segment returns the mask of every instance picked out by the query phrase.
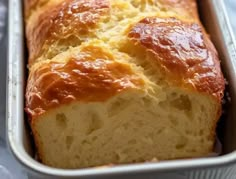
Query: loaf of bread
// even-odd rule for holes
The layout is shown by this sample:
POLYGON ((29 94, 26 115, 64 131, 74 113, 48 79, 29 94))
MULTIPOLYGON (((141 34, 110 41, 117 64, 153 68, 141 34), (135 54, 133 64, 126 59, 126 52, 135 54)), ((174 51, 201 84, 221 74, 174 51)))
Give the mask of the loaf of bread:
POLYGON ((109 164, 121 164, 143 162, 155 159, 159 161, 173 159, 203 157, 212 152, 216 134, 216 126, 221 114, 221 101, 223 96, 225 83, 220 67, 218 55, 199 19, 195 0, 24 0, 26 35, 29 55, 28 66, 29 73, 26 90, 26 110, 40 161, 47 165, 59 168, 76 168, 91 167, 109 164))

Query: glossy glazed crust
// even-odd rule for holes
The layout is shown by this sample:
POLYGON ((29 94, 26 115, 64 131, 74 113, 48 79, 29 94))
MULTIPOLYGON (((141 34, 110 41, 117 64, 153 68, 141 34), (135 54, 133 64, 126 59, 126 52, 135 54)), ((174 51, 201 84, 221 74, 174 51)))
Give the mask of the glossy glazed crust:
MULTIPOLYGON (((112 12, 111 5, 111 0, 47 0, 25 0, 25 9, 31 13, 26 17, 26 33, 29 52, 29 75, 26 92, 26 110, 31 119, 42 114, 51 108, 74 101, 103 101, 109 99, 119 92, 144 86, 144 82, 136 72, 132 71, 129 65, 117 62, 118 59, 102 48, 95 53, 94 49, 90 46, 85 52, 81 51, 77 56, 72 56, 68 59, 62 59, 56 62, 52 61, 42 63, 37 61, 38 57, 45 55, 44 61, 49 60, 46 54, 52 46, 69 36, 75 36, 79 39, 81 36, 98 37, 92 35, 94 31, 99 31, 98 22, 103 18, 109 18, 112 12)), ((124 36, 134 44, 145 48, 147 53, 151 53, 156 64, 161 67, 166 76, 166 80, 173 85, 197 92, 203 93, 213 97, 220 105, 224 89, 224 79, 220 69, 220 64, 216 50, 202 28, 198 18, 196 4, 195 0, 163 0, 155 1, 150 0, 151 4, 164 8, 163 11, 170 11, 181 16, 171 17, 149 17, 132 23, 124 36)))
POLYGON ((39 66, 36 65, 30 74, 26 91, 26 110, 30 117, 30 118, 34 118, 42 114, 51 108, 74 101, 93 102, 99 102, 104 101, 117 94, 126 90, 139 89, 143 89, 144 82, 138 74, 135 74, 129 65, 120 63, 114 60, 114 56, 99 47, 93 46, 86 46, 76 55, 68 56, 65 62, 50 61, 39 66))
POLYGON ((134 43, 142 45, 155 56, 153 59, 165 72, 165 74, 169 77, 170 81, 177 83, 178 86, 181 86, 194 89, 200 92, 204 92, 217 98, 219 102, 222 100, 225 82, 220 68, 220 64, 216 50, 206 35, 198 24, 185 22, 178 20, 175 18, 161 18, 152 17, 150 18, 145 18, 131 28, 128 36, 134 43))
MULTIPOLYGON (((71 36, 77 37, 87 35, 92 33, 91 29, 95 28, 99 19, 100 19, 102 15, 107 15, 109 11, 109 0, 65 0, 58 3, 58 2, 50 4, 49 1, 46 7, 41 8, 44 10, 34 13, 26 26, 26 30, 27 42, 29 50, 29 63, 30 65, 40 56, 47 52, 50 47, 54 43, 58 43, 65 38, 71 36)), ((42 1, 28 0, 28 8, 33 8, 42 1)))

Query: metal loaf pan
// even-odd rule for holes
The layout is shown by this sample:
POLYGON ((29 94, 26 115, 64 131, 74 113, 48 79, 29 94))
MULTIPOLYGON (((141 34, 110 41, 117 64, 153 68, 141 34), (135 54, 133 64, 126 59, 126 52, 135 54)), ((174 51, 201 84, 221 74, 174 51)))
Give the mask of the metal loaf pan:
POLYGON ((175 173, 179 176, 191 179, 203 178, 214 179, 223 179, 231 178, 234 174, 234 166, 236 169, 236 110, 233 109, 236 104, 236 46, 225 9, 224 0, 198 0, 199 11, 202 21, 211 37, 219 53, 223 71, 228 82, 228 91, 230 99, 225 106, 226 110, 219 125, 218 135, 221 140, 223 147, 223 151, 222 155, 215 157, 192 159, 175 160, 156 163, 149 163, 125 165, 120 165, 111 167, 95 168, 72 170, 65 170, 48 167, 36 161, 33 157, 33 150, 26 120, 24 120, 26 117, 24 113, 24 90, 26 78, 26 58, 25 51, 26 47, 24 35, 24 25, 22 8, 23 4, 20 0, 9 0, 9 33, 8 54, 7 103, 7 128, 9 147, 16 159, 22 164, 31 176, 42 178, 97 178, 110 177, 145 178, 149 177, 158 178, 164 178, 171 173, 175 173))

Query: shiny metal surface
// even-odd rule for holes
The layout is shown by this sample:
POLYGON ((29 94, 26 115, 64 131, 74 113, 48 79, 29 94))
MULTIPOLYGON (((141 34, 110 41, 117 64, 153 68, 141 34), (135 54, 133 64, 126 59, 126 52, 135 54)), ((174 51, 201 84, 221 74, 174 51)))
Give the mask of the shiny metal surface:
POLYGON ((222 63, 223 70, 229 84, 228 87, 230 101, 227 105, 227 110, 222 123, 224 127, 220 132, 223 140, 223 155, 216 157, 182 160, 167 161, 158 163, 153 163, 126 165, 122 165, 113 167, 84 169, 76 170, 65 170, 53 168, 43 165, 32 158, 33 154, 27 126, 24 120, 24 94, 25 76, 26 69, 25 64, 24 46, 25 48, 24 40, 22 6, 20 0, 9 0, 9 26, 8 73, 7 113, 7 131, 9 146, 13 154, 22 165, 27 168, 30 174, 38 177, 49 178, 75 178, 79 177, 83 178, 100 177, 118 177, 120 176, 130 178, 131 176, 140 178, 155 177, 163 175, 163 173, 179 172, 188 178, 202 178, 206 176, 220 178, 224 175, 225 171, 229 171, 236 162, 236 129, 236 112, 233 108, 236 102, 236 85, 235 81, 236 73, 236 45, 232 31, 229 26, 229 20, 225 12, 224 0, 199 0, 200 13, 204 24, 219 52, 222 63))

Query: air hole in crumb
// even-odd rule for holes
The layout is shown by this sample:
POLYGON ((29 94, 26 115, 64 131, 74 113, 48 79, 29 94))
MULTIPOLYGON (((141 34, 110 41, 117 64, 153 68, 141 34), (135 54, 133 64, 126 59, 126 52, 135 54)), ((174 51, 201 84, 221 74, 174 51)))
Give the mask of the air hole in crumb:
POLYGON ((185 147, 185 144, 178 144, 174 147, 177 149, 181 149, 185 147))
POLYGON ((79 155, 75 155, 75 158, 78 160, 80 160, 80 156, 79 155))
POLYGON ((164 101, 162 101, 159 103, 160 107, 164 109, 168 107, 169 105, 168 101, 166 100, 164 101))
POLYGON ((187 138, 183 137, 181 137, 175 147, 177 149, 182 149, 186 146, 187 142, 187 138))
POLYGON ((128 144, 133 145, 137 143, 138 142, 134 139, 131 140, 130 141, 129 139, 128 144))
POLYGON ((93 113, 92 112, 90 119, 87 121, 89 121, 88 128, 86 134, 89 135, 93 133, 95 131, 101 128, 102 128, 103 124, 103 121, 99 119, 99 116, 93 113))
POLYGON ((143 104, 145 107, 149 107, 151 104, 151 100, 146 98, 142 98, 143 104))
POLYGON ((124 123, 123 126, 124 130, 128 130, 129 128, 129 124, 128 123, 124 123))
POLYGON ((172 99, 177 97, 177 93, 176 92, 172 92, 170 96, 171 96, 172 99))
POLYGON ((204 130, 202 128, 199 132, 199 134, 201 137, 204 133, 204 130))
POLYGON ((135 125, 138 127, 143 127, 144 125, 144 121, 138 120, 135 122, 135 125))
POLYGON ((200 110, 202 111, 200 112, 205 112, 205 106, 201 105, 200 110))
POLYGON ((190 130, 186 130, 186 134, 191 134, 192 132, 190 130))
POLYGON ((69 149, 70 149, 72 144, 73 144, 74 138, 73 136, 67 136, 66 139, 66 148, 69 149))
POLYGON ((117 99, 115 99, 117 100, 110 104, 110 105, 108 109, 108 117, 111 117, 124 110, 126 107, 128 103, 128 101, 121 98, 117 99))
POLYGON ((159 129, 156 133, 158 135, 162 133, 162 131, 163 133, 166 128, 162 127, 164 128, 159 129))
POLYGON ((57 114, 56 115, 56 122, 58 126, 63 127, 65 128, 67 125, 67 118, 64 113, 59 113, 57 114))
POLYGON ((115 152, 114 157, 115 161, 118 162, 120 161, 120 156, 116 153, 115 152))
POLYGON ((82 140, 81 144, 82 142, 82 145, 89 144, 91 144, 86 140, 82 140))
POLYGON ((123 152, 116 152, 116 155, 115 156, 118 162, 120 162, 124 161, 127 157, 127 155, 123 152))
POLYGON ((92 142, 93 141, 97 140, 98 137, 97 136, 93 136, 92 138, 92 142))
POLYGON ((188 96, 186 95, 181 95, 179 98, 173 99, 170 103, 173 107, 179 110, 190 111, 192 109, 192 105, 188 96))
POLYGON ((178 125, 178 121, 175 117, 171 116, 169 116, 170 122, 173 124, 171 125, 177 126, 178 125))
POLYGON ((181 149, 184 148, 185 145, 183 144, 178 144, 174 147, 177 149, 181 149))

